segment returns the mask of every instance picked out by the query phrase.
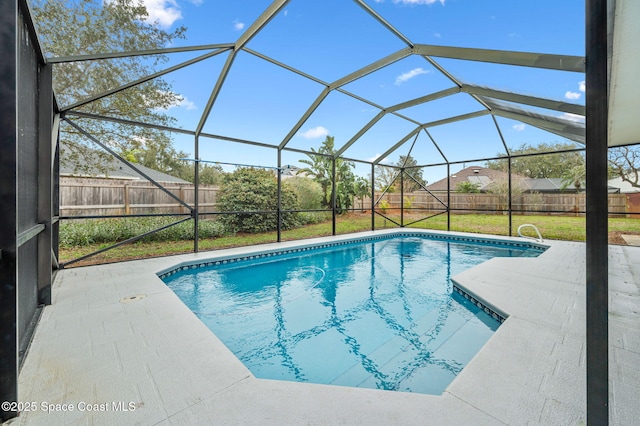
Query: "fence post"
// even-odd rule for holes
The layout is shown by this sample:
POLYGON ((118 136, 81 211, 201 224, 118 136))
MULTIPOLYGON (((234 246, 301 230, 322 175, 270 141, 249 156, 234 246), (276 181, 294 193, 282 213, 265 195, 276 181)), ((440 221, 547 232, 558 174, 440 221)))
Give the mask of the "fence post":
MULTIPOLYGON (((179 184, 179 198, 183 200, 185 200, 184 193, 184 186, 183 184, 179 184)), ((179 213, 186 213, 186 208, 183 206, 179 206, 179 213)))
POLYGON ((124 198, 125 210, 125 214, 129 215, 131 213, 130 210, 130 201, 129 184, 125 183, 124 186, 124 198))

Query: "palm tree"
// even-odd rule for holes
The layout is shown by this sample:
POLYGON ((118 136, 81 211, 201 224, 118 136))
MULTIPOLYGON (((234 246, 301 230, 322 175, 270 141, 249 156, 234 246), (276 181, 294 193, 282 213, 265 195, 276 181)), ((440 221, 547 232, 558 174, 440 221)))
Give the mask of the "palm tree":
MULTIPOLYGON (((310 159, 302 159, 300 162, 309 166, 300 171, 304 173, 313 176, 315 181, 319 183, 323 192, 323 198, 322 205, 325 207, 331 207, 333 166, 333 159, 335 155, 334 140, 333 136, 327 136, 319 150, 311 148, 312 154, 307 154, 310 159)), ((352 198, 355 194, 355 176, 353 172, 354 164, 339 157, 335 158, 336 180, 336 208, 339 213, 351 206, 352 198)))

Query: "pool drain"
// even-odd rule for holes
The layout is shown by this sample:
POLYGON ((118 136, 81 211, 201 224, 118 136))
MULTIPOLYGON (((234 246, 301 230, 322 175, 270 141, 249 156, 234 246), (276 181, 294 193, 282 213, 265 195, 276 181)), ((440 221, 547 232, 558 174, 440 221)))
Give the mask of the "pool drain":
POLYGON ((148 296, 145 294, 135 294, 137 295, 128 296, 121 299, 120 298, 120 303, 127 303, 134 302, 145 298, 148 296))

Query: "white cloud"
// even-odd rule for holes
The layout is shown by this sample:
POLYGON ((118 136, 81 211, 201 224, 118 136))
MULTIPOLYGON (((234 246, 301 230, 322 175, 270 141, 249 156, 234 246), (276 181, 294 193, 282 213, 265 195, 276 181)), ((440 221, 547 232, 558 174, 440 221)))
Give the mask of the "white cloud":
POLYGON ((572 100, 576 100, 580 98, 581 97, 581 93, 568 91, 565 94, 565 98, 572 100))
POLYGON ((187 97, 181 96, 177 106, 185 108, 188 110, 195 110, 198 108, 197 107, 194 102, 191 101, 186 98, 187 97))
MULTIPOLYGON (((367 159, 366 161, 371 162, 373 162, 377 160, 382 156, 380 155, 382 154, 378 153, 376 155, 372 157, 367 159)), ((391 162, 389 158, 390 157, 387 157, 379 161, 380 164, 390 164, 391 162)))
POLYGON ((325 128, 321 126, 316 126, 318 127, 312 128, 302 133, 299 133, 299 135, 306 139, 311 139, 318 138, 329 135, 329 131, 325 128))
POLYGON ((441 38, 442 37, 440 33, 436 32, 432 35, 437 38, 441 38))
POLYGON ((421 68, 416 68, 408 72, 404 73, 397 77, 394 84, 399 85, 421 74, 426 74, 430 72, 424 69, 420 67, 421 68))
POLYGON ((585 92, 586 90, 586 86, 585 81, 581 81, 577 84, 579 84, 579 91, 581 92, 585 92))
MULTIPOLYGON (((197 108, 194 102, 190 101, 185 96, 174 93, 169 92, 165 95, 172 95, 174 101, 169 105, 165 108, 161 108, 157 109, 163 111, 178 107, 184 108, 188 110, 196 110, 197 108)), ((163 92, 158 92, 161 93, 163 92)))
POLYGON ((586 118, 580 115, 579 115, 568 113, 563 113, 562 115, 558 116, 559 118, 564 119, 570 121, 584 123, 586 118))
POLYGON ((439 2, 443 5, 445 4, 445 0, 393 0, 394 3, 408 4, 415 5, 424 5, 422 4, 430 5, 434 3, 439 2))
POLYGON ((245 27, 245 23, 241 22, 237 20, 234 20, 233 22, 233 26, 234 30, 238 30, 236 31, 243 30, 245 27))
POLYGON ((147 10, 148 16, 146 21, 152 23, 156 23, 163 28, 168 28, 176 21, 183 18, 179 7, 175 0, 142 0, 143 3, 147 10))
POLYGON ((516 132, 520 132, 524 130, 526 127, 527 126, 523 123, 519 123, 512 126, 512 127, 516 132))

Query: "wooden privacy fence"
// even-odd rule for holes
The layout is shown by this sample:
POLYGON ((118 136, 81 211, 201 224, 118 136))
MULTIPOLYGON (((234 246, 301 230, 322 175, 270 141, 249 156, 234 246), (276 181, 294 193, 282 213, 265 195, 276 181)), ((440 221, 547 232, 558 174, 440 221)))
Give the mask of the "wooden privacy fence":
MULTIPOLYGON (((550 214, 562 212, 568 214, 586 211, 586 195, 582 193, 577 194, 567 193, 548 194, 544 193, 526 193, 513 196, 511 208, 516 212, 534 212, 550 214)), ((450 193, 451 210, 484 210, 488 213, 497 210, 508 211, 508 195, 490 194, 482 193, 478 194, 450 193)), ((442 203, 448 204, 447 193, 432 195, 424 191, 404 194, 404 206, 427 211, 437 211, 446 210, 442 203)), ((640 213, 640 194, 609 194, 609 212, 615 214, 640 213)), ((401 205, 401 195, 397 193, 386 193, 382 199, 387 201, 389 209, 399 209, 401 205)), ((376 210, 382 208, 379 203, 376 210)), ((376 201, 381 195, 376 194, 376 201)), ((630 217, 640 217, 636 215, 630 215, 630 217)))
MULTIPOLYGON (((181 205, 162 190, 150 183, 145 181, 91 178, 78 178, 60 177, 60 216, 114 215, 160 213, 188 213, 188 209, 181 205)), ((560 212, 567 214, 575 214, 586 210, 585 194, 559 193, 555 194, 537 193, 515 195, 512 200, 512 209, 516 212, 534 212, 552 214, 560 212)), ((490 194, 473 194, 451 193, 451 209, 463 212, 467 210, 483 210, 487 213, 497 210, 508 211, 508 200, 506 195, 490 194)), ((430 194, 424 191, 404 194, 405 206, 430 212, 447 210, 436 198, 447 204, 447 194, 430 194)), ((609 194, 609 212, 617 214, 640 213, 640 193, 633 194, 609 194)), ((200 185, 199 200, 200 211, 204 213, 216 211, 216 197, 218 189, 216 186, 200 185)), ((194 205, 194 186, 190 184, 166 183, 165 188, 190 205, 194 205)), ((399 193, 387 193, 383 198, 388 204, 388 209, 399 209, 401 200, 399 193)), ((370 209, 370 199, 356 200, 354 208, 370 209)), ((640 218, 640 214, 628 216, 640 218)), ((375 210, 381 210, 380 203, 375 210)), ((381 196, 377 193, 376 200, 381 196)))
MULTIPOLYGON (((60 216, 69 216, 112 215, 162 213, 188 213, 189 210, 156 186, 146 181, 91 178, 74 178, 60 177, 60 216)), ((215 211, 217 186, 201 185, 199 189, 199 204, 200 212, 210 212, 215 211)), ((165 188, 189 205, 194 206, 194 184, 164 183, 165 188)))

